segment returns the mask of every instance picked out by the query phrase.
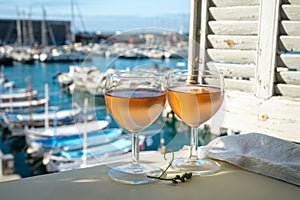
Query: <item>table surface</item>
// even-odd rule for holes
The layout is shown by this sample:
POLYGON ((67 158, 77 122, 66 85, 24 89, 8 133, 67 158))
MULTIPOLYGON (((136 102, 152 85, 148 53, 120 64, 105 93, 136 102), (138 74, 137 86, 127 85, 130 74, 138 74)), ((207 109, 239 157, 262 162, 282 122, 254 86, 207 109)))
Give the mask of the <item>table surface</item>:
MULTIPOLYGON (((253 200, 260 199, 264 200, 269 199, 275 200, 278 199, 298 200, 300 196, 300 187, 278 180, 241 169, 225 162, 220 162, 222 169, 219 173, 213 175, 199 176, 193 176, 191 180, 185 183, 174 185, 168 182, 162 181, 158 181, 150 184, 138 185, 129 185, 115 182, 108 177, 107 172, 112 164, 109 164, 69 171, 38 176, 0 183, 0 199, 18 200, 23 199, 41 199, 45 200, 52 199, 61 199, 65 200, 72 199, 99 199, 103 200, 108 199, 112 200, 123 199, 141 199, 145 200, 150 199, 195 199, 199 200, 204 199, 241 199, 245 200, 249 199, 253 200)), ((157 152, 141 153, 140 159, 148 163, 167 166, 168 162, 163 160, 163 155, 157 152)), ((125 155, 127 158, 131 155, 127 154, 125 155)))

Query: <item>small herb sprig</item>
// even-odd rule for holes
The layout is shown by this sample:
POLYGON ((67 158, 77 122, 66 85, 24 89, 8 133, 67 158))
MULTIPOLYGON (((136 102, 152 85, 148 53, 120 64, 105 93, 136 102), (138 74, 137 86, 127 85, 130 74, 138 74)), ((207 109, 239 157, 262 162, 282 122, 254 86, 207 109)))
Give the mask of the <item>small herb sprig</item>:
MULTIPOLYGON (((164 170, 161 174, 160 176, 156 177, 157 176, 153 176, 147 175, 148 179, 149 178, 157 179, 165 181, 170 181, 174 184, 178 184, 180 180, 183 183, 192 178, 192 172, 187 172, 181 175, 175 175, 175 177, 171 178, 164 178, 163 175, 166 174, 167 171, 171 166, 173 162, 174 158, 174 152, 172 152, 172 158, 169 164, 164 170)), ((166 156, 166 152, 164 155, 164 159, 167 160, 166 156)))

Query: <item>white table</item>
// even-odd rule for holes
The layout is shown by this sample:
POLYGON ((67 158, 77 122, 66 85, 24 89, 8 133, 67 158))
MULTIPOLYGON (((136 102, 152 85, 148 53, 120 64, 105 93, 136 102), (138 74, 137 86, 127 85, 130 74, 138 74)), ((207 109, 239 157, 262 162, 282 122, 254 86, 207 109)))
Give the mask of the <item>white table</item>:
MULTIPOLYGON (((115 182, 110 179, 107 174, 109 167, 104 165, 88 168, 27 178, 8 182, 0 183, 0 199, 5 200, 31 200, 38 199, 47 200, 54 199, 59 200, 92 199, 103 200, 107 199, 112 200, 141 199, 145 200, 168 199, 184 199, 189 200, 191 199, 204 200, 208 199, 213 200, 233 199, 254 200, 260 199, 265 200, 280 200, 284 199, 293 200, 291 199, 299 200, 300 196, 300 187, 278 180, 246 171, 224 162, 220 162, 222 166, 222 171, 214 175, 206 176, 193 176, 190 181, 182 184, 173 185, 168 182, 160 181, 154 183, 142 185, 128 185, 115 182)), ((153 163, 168 164, 163 161, 163 157, 158 151, 141 155, 141 160, 153 163)))

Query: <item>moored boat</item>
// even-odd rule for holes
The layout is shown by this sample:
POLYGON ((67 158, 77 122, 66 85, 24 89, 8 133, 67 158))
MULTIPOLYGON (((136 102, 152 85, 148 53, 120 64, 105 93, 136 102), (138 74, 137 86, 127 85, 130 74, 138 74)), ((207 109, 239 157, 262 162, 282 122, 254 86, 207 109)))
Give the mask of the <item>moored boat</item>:
POLYGON ((28 100, 29 97, 34 98, 38 95, 38 91, 36 90, 29 91, 25 89, 15 89, 13 90, 9 90, 5 91, 0 94, 0 102, 5 102, 14 101, 12 102, 28 100))
POLYGON ((53 111, 48 112, 48 115, 45 111, 36 113, 26 113, 24 114, 20 113, 14 114, 16 113, 7 113, 4 115, 5 119, 5 121, 7 121, 10 126, 18 127, 22 127, 23 128, 27 126, 28 127, 40 127, 45 126, 45 120, 47 119, 50 126, 53 125, 55 120, 57 125, 71 124, 82 121, 82 120, 77 119, 80 114, 82 110, 80 107, 76 107, 76 108, 53 111))
POLYGON ((19 49, 12 51, 10 55, 12 58, 14 60, 20 63, 25 64, 34 64, 35 59, 34 58, 32 54, 27 52, 27 50, 25 49, 19 49))
POLYGON ((40 61, 43 62, 76 62, 80 62, 84 61, 87 57, 85 54, 78 52, 69 52, 57 51, 53 51, 49 53, 44 53, 40 54, 40 61))
POLYGON ((9 88, 13 88, 15 84, 13 81, 6 81, 8 82, 0 83, 0 92, 3 92, 8 90, 9 88))
POLYGON ((0 105, 0 110, 7 110, 24 109, 40 107, 44 106, 47 100, 48 99, 42 98, 44 99, 34 99, 25 101, 7 102, 2 102, 0 105))
POLYGON ((53 137, 58 138, 75 135, 81 135, 85 132, 89 133, 102 130, 108 126, 109 122, 106 120, 94 120, 84 123, 78 123, 69 125, 65 125, 56 127, 49 127, 48 129, 42 128, 29 129, 25 131, 27 140, 29 139, 30 144, 30 140, 40 138, 51 138, 53 137))
POLYGON ((0 66, 13 66, 13 58, 10 57, 5 55, 0 55, 0 66))
MULTIPOLYGON (((69 150, 82 149, 84 144, 84 136, 82 135, 70 135, 72 136, 68 136, 55 139, 51 138, 41 138, 33 140, 32 140, 30 144, 31 148, 44 152, 47 152, 51 150, 69 150)), ((86 146, 89 147, 95 146, 110 142, 121 136, 122 132, 122 130, 117 128, 109 128, 111 129, 106 129, 94 132, 88 133, 87 136, 87 142, 86 146)))
POLYGON ((52 151, 44 155, 43 162, 48 172, 52 172, 65 171, 86 167, 94 166, 102 164, 101 159, 110 156, 114 156, 122 154, 127 152, 131 150, 131 140, 127 138, 120 138, 108 143, 91 147, 86 149, 86 155, 84 149, 70 150, 56 151, 52 151))
POLYGON ((47 128, 43 128, 25 129, 25 133, 26 143, 27 143, 29 147, 26 152, 32 155, 32 157, 41 157, 43 156, 45 152, 49 150, 49 148, 44 148, 42 144, 36 143, 36 140, 40 141, 43 140, 47 140, 51 141, 55 144, 57 140, 64 140, 64 138, 74 136, 81 136, 85 134, 88 135, 92 133, 98 132, 108 127, 109 123, 108 121, 104 120, 92 120, 94 121, 76 123, 67 125, 57 126, 47 128))

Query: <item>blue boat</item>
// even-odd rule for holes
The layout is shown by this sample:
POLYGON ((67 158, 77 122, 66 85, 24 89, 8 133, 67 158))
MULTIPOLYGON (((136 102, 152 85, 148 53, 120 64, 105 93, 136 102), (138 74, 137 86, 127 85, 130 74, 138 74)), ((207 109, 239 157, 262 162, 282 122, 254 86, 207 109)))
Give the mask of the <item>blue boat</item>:
MULTIPOLYGON (((83 144, 84 136, 82 135, 71 135, 73 136, 61 137, 63 138, 58 138, 55 140, 52 138, 38 139, 31 141, 31 147, 34 147, 39 149, 43 149, 44 151, 51 150, 59 149, 68 150, 81 149, 83 148, 83 144)), ((87 134, 87 146, 89 147, 98 145, 110 142, 117 138, 121 136, 122 132, 122 130, 117 128, 113 128, 109 129, 105 129, 101 131, 94 132, 87 134)))
POLYGON ((104 144, 91 147, 87 148, 86 153, 86 157, 84 153, 84 149, 70 150, 53 151, 44 155, 43 162, 48 172, 68 171, 69 170, 98 165, 103 164, 100 159, 110 156, 114 156, 122 154, 131 151, 131 139, 125 138, 119 138, 109 143, 104 144), (87 161, 84 165, 84 158, 87 161))
POLYGON ((49 119, 48 120, 49 125, 53 126, 55 120, 57 121, 57 125, 63 125, 70 124, 78 122, 80 122, 80 115, 82 112, 80 107, 76 107, 71 109, 66 109, 55 111, 49 111, 46 115, 45 111, 41 112, 35 112, 30 114, 28 113, 24 114, 20 113, 5 113, 4 117, 8 124, 12 125, 16 127, 22 127, 24 128, 25 126, 32 127, 41 127, 45 126, 45 119, 49 119))

